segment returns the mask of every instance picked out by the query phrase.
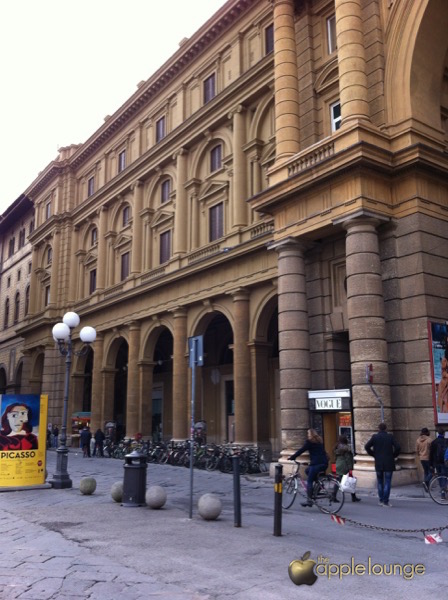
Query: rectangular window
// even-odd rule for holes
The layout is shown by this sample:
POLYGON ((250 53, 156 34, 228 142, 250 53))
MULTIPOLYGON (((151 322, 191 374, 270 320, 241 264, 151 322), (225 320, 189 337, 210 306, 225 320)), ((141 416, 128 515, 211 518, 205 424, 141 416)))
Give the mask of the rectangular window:
POLYGON ((90 177, 92 178, 89 178, 87 188, 87 196, 90 197, 94 192, 94 177, 90 177))
POLYGON ((130 273, 130 254, 131 253, 127 252, 121 256, 121 279, 122 281, 126 279, 129 275, 130 273))
POLYGON ((209 214, 210 224, 210 229, 209 240, 210 242, 218 239, 222 237, 224 232, 223 221, 223 203, 220 203, 210 208, 209 214))
POLYGON ((337 50, 336 26, 335 14, 327 19, 327 40, 328 54, 331 54, 337 50))
POLYGON ((171 230, 168 230, 160 235, 160 265, 170 260, 171 254, 171 230))
POLYGON ((341 126, 341 108, 340 101, 338 101, 330 105, 331 130, 334 132, 338 130, 341 126))
POLYGON ((166 134, 165 125, 165 117, 160 118, 156 123, 156 142, 160 141, 164 138, 166 134))
POLYGON ((9 248, 8 257, 9 257, 13 256, 15 249, 15 239, 14 237, 10 239, 9 244, 9 248))
POLYGON ((220 169, 222 165, 222 149, 221 145, 219 145, 214 147, 211 151, 210 156, 210 171, 213 172, 220 169))
POLYGON ((122 150, 119 154, 118 157, 118 173, 122 172, 125 168, 126 166, 126 150, 122 150))
POLYGON ((274 33, 273 24, 270 24, 265 30, 265 55, 267 55, 274 51, 274 33))
POLYGON ((52 212, 51 207, 51 201, 49 201, 45 206, 45 217, 47 221, 51 216, 52 212))
POLYGON ((204 105, 214 98, 216 94, 216 86, 215 84, 216 80, 214 73, 205 79, 203 85, 204 105))
POLYGON ((90 294, 94 293, 96 289, 96 269, 94 269, 90 271, 89 280, 89 290, 90 294))
POLYGON ((18 270, 17 275, 17 280, 20 281, 21 279, 21 270, 18 270))
POLYGON ((50 301, 50 286, 46 286, 45 288, 44 305, 45 307, 49 305, 50 301))

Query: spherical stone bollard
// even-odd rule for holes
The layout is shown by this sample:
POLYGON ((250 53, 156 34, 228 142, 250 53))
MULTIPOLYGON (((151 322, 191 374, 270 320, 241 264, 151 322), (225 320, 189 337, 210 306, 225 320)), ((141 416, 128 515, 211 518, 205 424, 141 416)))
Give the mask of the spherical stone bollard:
POLYGON ((152 486, 147 489, 145 496, 146 503, 150 508, 154 509, 158 509, 162 508, 165 504, 167 499, 167 495, 165 489, 160 486, 152 486))
POLYGON ((116 482, 112 485, 111 490, 111 495, 114 501, 119 503, 122 502, 123 490, 123 483, 121 482, 116 482))
POLYGON ((97 484, 95 479, 92 477, 87 477, 80 480, 80 492, 85 495, 90 495, 94 493, 96 489, 97 484))
POLYGON ((209 493, 202 495, 198 502, 198 511, 200 516, 205 520, 214 520, 218 518, 221 512, 222 508, 222 502, 216 495, 209 493))

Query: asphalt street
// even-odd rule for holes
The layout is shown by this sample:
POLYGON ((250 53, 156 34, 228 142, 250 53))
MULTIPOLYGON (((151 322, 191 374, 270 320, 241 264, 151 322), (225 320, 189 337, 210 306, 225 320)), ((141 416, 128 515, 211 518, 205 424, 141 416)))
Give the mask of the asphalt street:
MULTIPOLYGON (((274 536, 274 481, 267 476, 241 476, 241 527, 235 527, 233 475, 194 470, 193 518, 189 518, 190 496, 190 472, 186 468, 148 464, 147 486, 162 485, 167 493, 167 502, 162 509, 123 506, 112 499, 110 491, 113 483, 123 480, 123 460, 84 458, 78 451, 70 450, 68 470, 73 481, 73 489, 57 490, 48 488, 0 492, 1 526, 0 598, 31 600, 119 599, 134 600, 261 600, 330 599, 342 596, 369 598, 388 597, 407 600, 440 593, 446 584, 448 525, 448 507, 436 505, 418 485, 392 488, 392 508, 379 507, 374 490, 359 490, 361 503, 346 502, 340 514, 347 519, 345 525, 338 524, 315 508, 302 508, 299 502, 282 514, 281 536, 274 536), (319 576, 312 585, 294 583, 287 572, 290 563, 303 557, 307 551, 317 564, 319 576), (197 502, 204 493, 214 493, 222 500, 222 512, 217 520, 206 521, 198 515, 197 502), (85 476, 93 476, 97 482, 95 494, 88 496, 79 493, 79 482, 85 476), (443 543, 425 544, 424 532, 440 532, 443 543)), ((50 479, 55 467, 55 451, 48 451, 47 467, 50 479)))

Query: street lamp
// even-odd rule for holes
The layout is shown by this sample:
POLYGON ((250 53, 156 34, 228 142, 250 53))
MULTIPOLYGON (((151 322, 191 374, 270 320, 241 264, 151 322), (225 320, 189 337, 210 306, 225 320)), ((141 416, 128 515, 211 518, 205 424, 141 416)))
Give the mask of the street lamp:
POLYGON ((57 323, 52 330, 53 338, 57 342, 59 351, 61 355, 66 357, 66 366, 63 405, 63 416, 62 420, 61 433, 59 437, 60 444, 57 450, 57 457, 56 470, 51 481, 52 487, 57 489, 72 488, 72 482, 67 471, 68 455, 68 449, 66 445, 67 435, 68 401, 71 363, 72 355, 81 356, 87 353, 90 344, 94 342, 96 338, 96 330, 92 327, 83 327, 80 332, 80 337, 85 346, 78 352, 74 351, 72 347, 72 330, 79 325, 80 317, 74 312, 67 312, 63 318, 63 322, 57 323))

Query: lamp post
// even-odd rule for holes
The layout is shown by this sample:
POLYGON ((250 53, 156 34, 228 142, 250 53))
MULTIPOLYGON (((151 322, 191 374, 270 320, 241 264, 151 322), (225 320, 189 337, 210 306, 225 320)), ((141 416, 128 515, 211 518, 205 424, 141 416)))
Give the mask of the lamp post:
POLYGON ((59 437, 60 442, 57 452, 56 470, 51 481, 52 487, 57 489, 72 488, 72 481, 69 476, 67 469, 68 457, 68 449, 66 445, 67 435, 68 403, 71 363, 73 354, 80 356, 86 354, 91 343, 95 342, 96 336, 96 330, 92 327, 83 327, 80 332, 80 338, 85 345, 79 352, 75 352, 72 347, 72 330, 79 325, 80 317, 74 312, 67 312, 63 318, 63 322, 57 323, 52 330, 53 338, 57 342, 59 351, 61 355, 66 357, 65 362, 66 365, 63 404, 63 413, 61 429, 61 433, 59 437))

